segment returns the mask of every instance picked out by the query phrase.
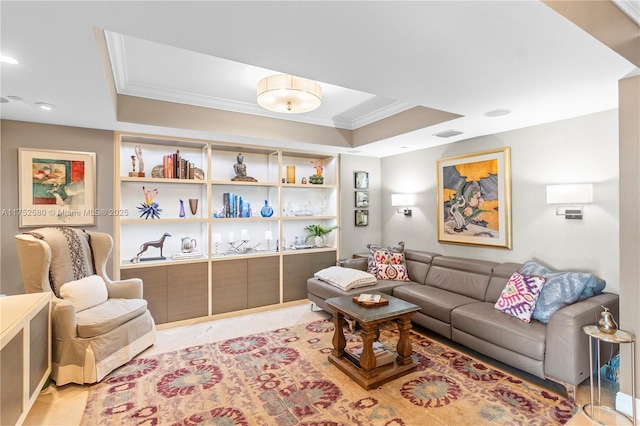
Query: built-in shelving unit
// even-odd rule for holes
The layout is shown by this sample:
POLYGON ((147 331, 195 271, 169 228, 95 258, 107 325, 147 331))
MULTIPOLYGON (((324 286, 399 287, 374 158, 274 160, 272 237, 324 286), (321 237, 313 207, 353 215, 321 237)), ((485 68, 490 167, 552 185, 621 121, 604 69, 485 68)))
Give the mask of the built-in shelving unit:
POLYGON ((338 258, 338 229, 330 233, 323 246, 319 248, 312 239, 306 240, 305 226, 313 224, 328 226, 339 225, 339 156, 229 143, 123 133, 115 133, 116 209, 120 214, 114 217, 116 273, 121 278, 138 277, 144 279, 144 296, 157 323, 165 323, 269 305, 275 305, 306 298, 306 280, 318 270, 334 264, 338 258), (176 164, 177 153, 193 172, 182 171, 188 178, 167 178, 164 169, 167 164, 166 156, 171 156, 176 164), (159 217, 146 217, 140 208, 145 201, 145 191, 159 205, 159 217), (255 180, 232 180, 236 175, 234 164, 238 163, 240 153, 248 176, 255 180), (144 243, 160 240, 165 234, 162 250, 163 259, 147 260, 161 255, 158 247, 152 246, 139 255, 144 243), (310 177, 316 175, 316 165, 322 166, 323 184, 312 184, 310 177), (144 177, 129 175, 140 171, 139 150, 144 164, 144 177), (194 253, 183 254, 183 243, 194 245, 194 253), (260 212, 266 204, 274 212, 268 218, 260 212), (197 200, 198 210, 192 215, 189 200, 197 200), (291 174, 295 167, 295 180, 291 174))

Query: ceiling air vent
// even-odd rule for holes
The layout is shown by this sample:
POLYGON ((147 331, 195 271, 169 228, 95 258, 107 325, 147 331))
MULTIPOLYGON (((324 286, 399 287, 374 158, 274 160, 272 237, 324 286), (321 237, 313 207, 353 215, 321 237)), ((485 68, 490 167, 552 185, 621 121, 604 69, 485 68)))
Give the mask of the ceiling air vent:
POLYGON ((447 138, 455 136, 462 134, 462 132, 454 130, 448 130, 438 133, 437 132, 434 136, 445 138, 447 138))

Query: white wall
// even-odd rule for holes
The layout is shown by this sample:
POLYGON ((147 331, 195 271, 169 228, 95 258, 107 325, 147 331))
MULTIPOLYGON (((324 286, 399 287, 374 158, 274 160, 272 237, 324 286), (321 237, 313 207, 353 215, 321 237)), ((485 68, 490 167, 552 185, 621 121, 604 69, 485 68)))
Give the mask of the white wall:
POLYGON ((501 262, 506 261, 523 262, 529 259, 534 259, 553 269, 592 272, 607 281, 607 291, 619 293, 619 215, 618 118, 617 109, 571 119, 469 140, 382 159, 382 243, 390 245, 402 240, 409 247, 453 256, 470 257, 501 262), (512 230, 512 250, 439 243, 437 239, 436 180, 436 161, 441 158, 511 146, 512 230), (594 203, 585 206, 583 221, 567 220, 555 214, 555 206, 546 204, 546 183, 577 183, 590 182, 594 184, 594 203), (417 203, 410 218, 396 212, 390 205, 390 194, 395 192, 416 193, 417 203))
POLYGON ((386 204, 380 197, 382 179, 380 169, 381 162, 379 158, 348 155, 340 155, 340 208, 341 212, 340 253, 340 258, 349 258, 355 253, 367 252, 366 245, 370 243, 381 243, 382 227, 382 206, 386 204), (369 226, 355 227, 355 202, 354 171, 367 171, 369 175, 369 226))

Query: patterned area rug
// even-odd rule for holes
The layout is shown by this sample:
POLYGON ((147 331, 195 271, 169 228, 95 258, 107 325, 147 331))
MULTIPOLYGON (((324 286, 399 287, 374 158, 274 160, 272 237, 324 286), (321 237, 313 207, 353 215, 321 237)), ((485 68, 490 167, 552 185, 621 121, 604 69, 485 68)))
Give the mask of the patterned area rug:
MULTIPOLYGON (((482 363, 412 331, 414 355, 419 370, 367 392, 327 361, 334 325, 325 320, 312 323, 185 349, 145 358, 136 358, 92 387, 82 422, 83 425, 261 425, 288 426, 292 425, 319 426, 381 425, 398 426, 449 425, 544 425, 565 424, 579 409, 567 399, 482 363)), ((382 330, 380 340, 392 348, 397 340, 397 331, 389 326, 382 330)), ((358 340, 357 335, 347 334, 350 344, 358 340)))

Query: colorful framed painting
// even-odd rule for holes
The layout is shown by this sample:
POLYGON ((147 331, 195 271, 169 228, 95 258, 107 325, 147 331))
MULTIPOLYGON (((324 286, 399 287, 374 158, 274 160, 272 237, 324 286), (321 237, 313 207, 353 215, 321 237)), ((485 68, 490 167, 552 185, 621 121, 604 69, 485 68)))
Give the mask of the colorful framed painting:
POLYGON ((355 194, 355 207, 360 208, 365 208, 369 207, 369 191, 356 191, 355 194))
POLYGON ((355 226, 368 226, 368 221, 369 211, 367 210, 356 210, 355 213, 355 226))
POLYGON ((510 147, 441 159, 437 161, 437 197, 438 219, 438 240, 444 243, 511 248, 510 147))
POLYGON ((95 225, 96 210, 96 170, 95 153, 85 152, 19 148, 19 227, 33 227, 63 225, 68 226, 78 226, 95 225))

